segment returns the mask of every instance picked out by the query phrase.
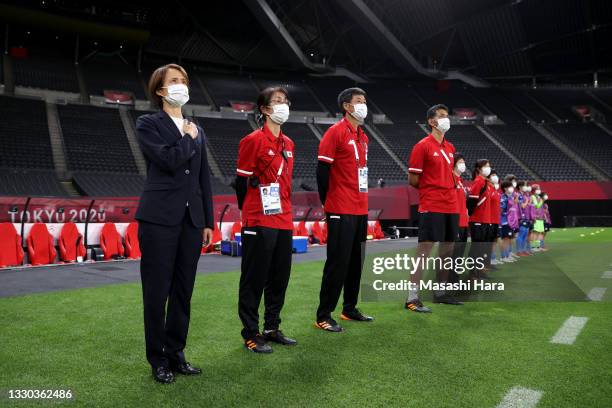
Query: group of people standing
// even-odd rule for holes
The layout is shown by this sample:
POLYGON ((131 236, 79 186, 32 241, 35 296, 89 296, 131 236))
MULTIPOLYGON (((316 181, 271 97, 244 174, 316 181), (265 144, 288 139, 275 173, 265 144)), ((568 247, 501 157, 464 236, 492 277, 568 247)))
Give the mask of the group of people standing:
MULTIPOLYGON (((202 371, 187 362, 183 352, 189 326, 190 304, 201 246, 211 241, 214 221, 209 171, 204 130, 183 117, 181 108, 189 99, 189 77, 181 65, 169 64, 155 70, 149 82, 149 92, 161 111, 139 117, 136 128, 137 137, 146 161, 147 177, 136 216, 142 255, 141 274, 143 292, 146 353, 155 380, 162 383, 173 383, 176 374, 197 375, 202 371)), ((238 301, 238 310, 245 348, 256 353, 272 353, 271 343, 292 347, 298 342, 281 331, 281 315, 291 271, 293 225, 291 199, 295 146, 291 138, 283 133, 282 126, 289 118, 291 102, 287 90, 280 86, 263 89, 256 100, 261 127, 244 137, 239 144, 235 185, 242 221, 242 254, 238 301), (260 327, 259 308, 263 296, 264 300, 263 331, 260 327)), ((506 177, 500 189, 488 159, 479 160, 474 167, 474 180, 468 190, 460 176, 466 169, 465 160, 444 136, 450 128, 449 109, 443 105, 435 105, 426 112, 431 133, 415 145, 409 160, 409 183, 419 190, 419 241, 416 253, 428 255, 435 242, 440 242, 440 256, 463 254, 468 235, 476 242, 488 242, 488 252, 501 233, 502 262, 509 261, 508 240, 517 234, 517 255, 537 250, 545 232, 546 195, 511 176, 506 177)), ((343 328, 332 316, 343 292, 340 320, 370 322, 374 319, 357 309, 368 222, 368 138, 362 126, 368 114, 366 91, 355 87, 339 92, 337 103, 344 117, 326 131, 319 144, 316 174, 319 196, 325 212, 328 229, 327 250, 314 326, 326 332, 343 332, 343 328)), ((419 299, 418 291, 410 291, 404 307, 415 312, 430 312, 419 299)), ((444 291, 435 293, 434 302, 461 304, 444 291)), ((449 281, 449 271, 441 270, 438 279, 449 281)), ((421 270, 411 276, 415 281, 421 278, 421 270)))

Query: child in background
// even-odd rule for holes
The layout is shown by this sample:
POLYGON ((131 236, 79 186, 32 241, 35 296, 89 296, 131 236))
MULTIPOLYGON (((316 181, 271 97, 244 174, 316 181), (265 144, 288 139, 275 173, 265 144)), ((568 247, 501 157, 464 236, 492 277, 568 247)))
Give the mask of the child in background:
POLYGON ((548 198, 547 194, 544 192, 542 192, 542 197, 544 204, 543 203, 544 219, 544 232, 542 240, 540 242, 540 249, 543 251, 547 251, 547 248, 545 248, 544 243, 547 234, 550 230, 551 224, 551 219, 548 204, 547 205, 548 198))
POLYGON ((500 216, 501 236, 502 241, 501 244, 501 260, 504 262, 515 262, 516 260, 510 256, 510 250, 511 240, 513 233, 508 221, 512 202, 514 200, 513 196, 514 190, 511 181, 506 180, 502 182, 501 187, 502 192, 500 199, 500 206, 501 212, 500 216))
POLYGON ((501 259, 497 259, 496 254, 501 231, 500 228, 500 221, 501 215, 500 204, 501 194, 499 182, 499 177, 496 171, 492 170, 489 178, 491 183, 493 184, 494 191, 491 195, 491 220, 490 229, 491 233, 490 237, 491 247, 491 265, 496 265, 505 263, 501 259))
POLYGON ((535 193, 531 195, 532 215, 533 223, 533 230, 531 240, 531 247, 532 251, 536 252, 540 252, 540 240, 543 240, 544 228, 544 212, 542 207, 544 202, 541 196, 541 190, 539 184, 533 184, 532 187, 535 193))
POLYGON ((530 225, 528 206, 530 199, 528 191, 529 187, 526 181, 521 181, 517 183, 517 188, 519 189, 518 196, 518 209, 519 223, 517 241, 516 239, 517 247, 517 255, 522 256, 528 256, 527 247, 529 232, 529 223, 530 225))
POLYGON ((513 242, 518 235, 519 225, 519 219, 518 198, 519 196, 518 181, 515 175, 509 173, 504 179, 505 181, 509 181, 511 184, 513 192, 512 193, 512 200, 509 201, 508 223, 512 231, 512 237, 510 238, 509 255, 512 259, 518 260, 519 258, 518 254, 519 250, 513 251, 513 242))

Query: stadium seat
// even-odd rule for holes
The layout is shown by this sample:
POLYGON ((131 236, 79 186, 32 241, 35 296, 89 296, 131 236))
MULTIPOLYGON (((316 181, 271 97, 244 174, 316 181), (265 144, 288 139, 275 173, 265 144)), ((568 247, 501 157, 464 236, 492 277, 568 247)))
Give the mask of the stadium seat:
POLYGON ((64 262, 75 262, 78 256, 85 257, 86 253, 86 249, 84 245, 83 235, 79 233, 75 223, 69 222, 64 224, 60 233, 60 237, 58 241, 60 253, 60 260, 64 262))
POLYGON ((293 234, 295 236, 309 236, 308 231, 305 224, 305 220, 301 220, 295 227, 294 225, 293 234))
POLYGON ((57 253, 57 252, 54 246, 54 240, 52 236, 49 232, 45 224, 41 223, 35 223, 32 227, 26 240, 30 263, 33 265, 42 265, 54 263, 57 253))
POLYGON ((219 243, 222 239, 221 233, 219 229, 215 226, 214 230, 213 231, 212 241, 207 245, 203 246, 202 249, 201 253, 211 253, 215 251, 215 245, 219 243))
POLYGON ((325 221, 319 222, 315 221, 312 226, 311 233, 311 239, 313 243, 325 244, 327 241, 327 225, 325 221), (323 224, 323 226, 320 225, 323 224))
POLYGON ((22 238, 17 232, 13 224, 11 223, 0 223, 0 268, 21 265, 24 257, 24 252, 22 246, 22 238))
POLYGON ((124 248, 121 241, 121 237, 116 228, 114 223, 106 222, 103 227, 100 236, 100 245, 103 251, 104 255, 104 260, 109 260, 113 258, 113 256, 124 256, 124 248))
POLYGON ((235 238, 236 233, 241 233, 242 223, 240 222, 234 222, 233 227, 232 225, 231 239, 234 240, 235 238))
POLYGON ((125 236, 125 251, 127 257, 133 259, 137 259, 141 258, 141 252, 139 247, 138 230, 138 223, 133 222, 128 225, 125 236))

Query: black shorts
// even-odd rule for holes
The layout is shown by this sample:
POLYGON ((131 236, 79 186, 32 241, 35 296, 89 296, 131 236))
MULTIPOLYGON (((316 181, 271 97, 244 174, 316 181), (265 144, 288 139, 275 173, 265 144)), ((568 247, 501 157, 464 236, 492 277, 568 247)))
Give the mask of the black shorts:
POLYGON ((499 237, 500 230, 499 225, 500 224, 488 224, 488 238, 487 240, 491 242, 496 242, 499 237))
POLYGON ((457 240, 459 231, 459 214, 455 214, 431 212, 419 213, 419 229, 418 242, 453 242, 457 240))
POLYGON ((513 229, 508 225, 502 225, 501 228, 501 232, 500 234, 501 238, 512 238, 513 236, 513 229))

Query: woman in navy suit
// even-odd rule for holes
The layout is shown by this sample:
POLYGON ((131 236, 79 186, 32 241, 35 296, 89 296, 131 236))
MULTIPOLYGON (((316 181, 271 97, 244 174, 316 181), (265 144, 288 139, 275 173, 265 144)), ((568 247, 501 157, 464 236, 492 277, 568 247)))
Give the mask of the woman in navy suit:
POLYGON ((190 318, 190 303, 202 244, 211 242, 214 223, 211 188, 203 129, 183 117, 181 107, 189 100, 189 82, 187 73, 180 65, 169 64, 154 70, 149 82, 149 90, 153 100, 160 108, 159 112, 138 117, 136 128, 138 141, 145 158, 147 167, 147 177, 136 215, 139 225, 139 238, 142 255, 140 268, 143 292, 146 353, 155 380, 162 383, 173 383, 175 373, 187 375, 201 374, 201 370, 186 361, 184 353, 190 318))

